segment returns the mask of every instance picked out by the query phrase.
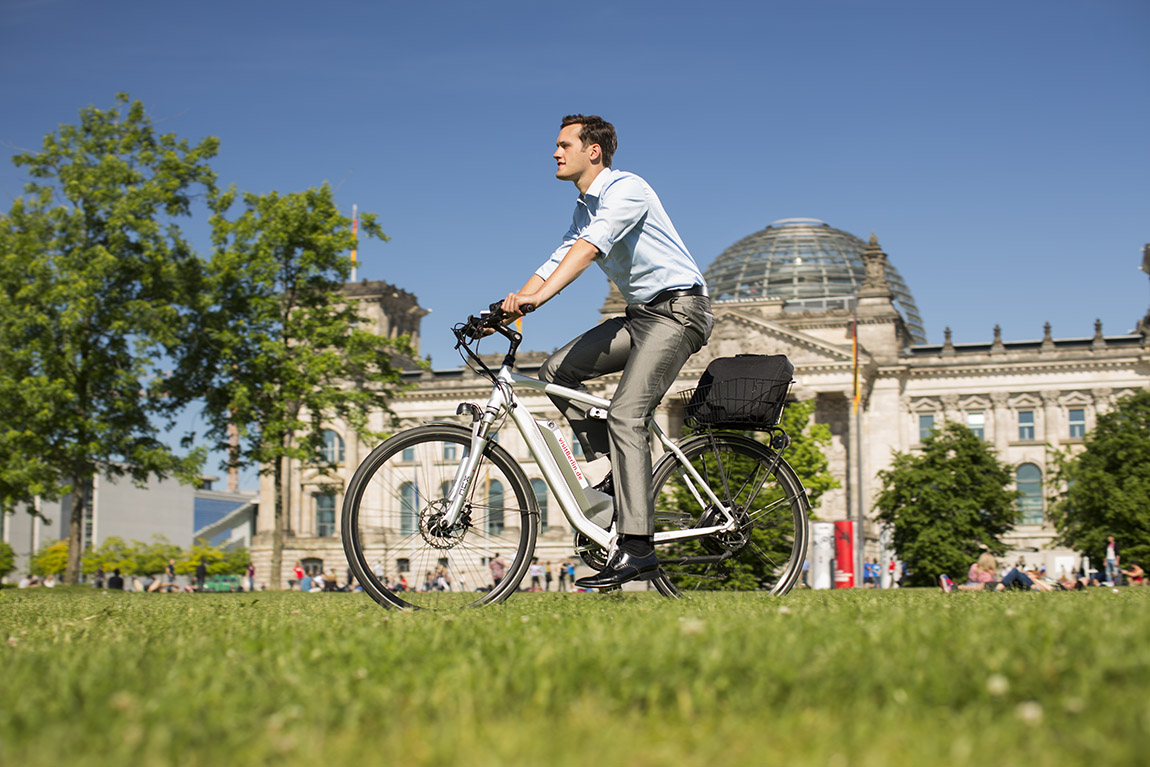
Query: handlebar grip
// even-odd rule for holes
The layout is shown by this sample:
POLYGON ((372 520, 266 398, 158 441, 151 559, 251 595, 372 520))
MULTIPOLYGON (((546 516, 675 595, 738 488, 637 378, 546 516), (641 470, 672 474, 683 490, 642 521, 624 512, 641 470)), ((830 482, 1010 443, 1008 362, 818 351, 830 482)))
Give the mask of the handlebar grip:
POLYGON ((520 308, 524 315, 534 312, 536 310, 536 306, 533 304, 523 304, 520 308))

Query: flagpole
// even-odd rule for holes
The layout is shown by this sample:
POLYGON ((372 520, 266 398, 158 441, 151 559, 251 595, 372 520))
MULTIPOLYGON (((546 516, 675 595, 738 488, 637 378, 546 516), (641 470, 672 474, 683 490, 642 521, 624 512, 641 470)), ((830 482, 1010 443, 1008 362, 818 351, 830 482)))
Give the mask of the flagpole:
POLYGON ((863 588, 864 551, 862 475, 861 440, 860 398, 857 297, 852 310, 852 367, 853 389, 853 418, 855 473, 854 495, 856 508, 855 543, 855 566, 854 583, 856 588, 863 588))
POLYGON ((355 239, 351 254, 351 282, 357 282, 357 258, 358 236, 358 210, 357 205, 353 204, 352 232, 355 239))

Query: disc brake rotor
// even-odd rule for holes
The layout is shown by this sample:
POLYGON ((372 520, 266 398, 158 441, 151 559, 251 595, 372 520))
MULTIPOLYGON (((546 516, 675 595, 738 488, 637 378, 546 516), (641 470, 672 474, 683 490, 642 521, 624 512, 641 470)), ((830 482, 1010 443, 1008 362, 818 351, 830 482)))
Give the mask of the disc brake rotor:
MULTIPOLYGON (((704 537, 701 541, 702 546, 709 552, 713 554, 722 554, 726 552, 738 553, 750 542, 752 529, 750 517, 746 510, 739 505, 731 509, 737 525, 735 529, 704 537)), ((725 517, 719 509, 711 507, 701 516, 697 527, 717 526, 724 523, 725 517)))
POLYGON ((430 546, 440 549, 451 549, 458 545, 462 542, 469 524, 470 510, 466 509, 455 526, 448 528, 444 527, 446 508, 446 501, 442 500, 433 502, 421 510, 419 517, 419 527, 421 536, 430 546))

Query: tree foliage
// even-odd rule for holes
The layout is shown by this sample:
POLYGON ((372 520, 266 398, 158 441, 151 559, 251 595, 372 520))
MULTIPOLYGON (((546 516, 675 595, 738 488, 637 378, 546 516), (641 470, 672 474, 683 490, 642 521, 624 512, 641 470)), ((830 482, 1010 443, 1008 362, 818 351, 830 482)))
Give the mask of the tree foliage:
POLYGON ((118 568, 124 575, 145 575, 156 576, 164 573, 169 560, 175 559, 176 574, 193 575, 200 560, 204 560, 209 575, 235 575, 244 573, 250 558, 247 549, 242 547, 229 548, 209 545, 198 541, 190 550, 186 550, 161 536, 155 536, 150 542, 126 541, 118 537, 109 537, 100 546, 89 550, 83 557, 83 569, 85 574, 90 576, 100 567, 107 574, 118 568))
MULTIPOLYGON (((367 420, 370 413, 386 409, 402 378, 393 355, 413 353, 407 338, 382 337, 365 326, 358 303, 343 291, 351 270, 347 254, 356 244, 350 219, 338 212, 328 185, 296 193, 244 194, 237 216, 228 218, 238 196, 231 190, 214 199, 212 224, 214 248, 196 313, 197 324, 177 378, 190 388, 188 395, 202 395, 211 438, 218 449, 229 450, 229 426, 237 428, 241 446, 229 453, 232 466, 260 465, 263 473, 272 475, 275 488, 273 513, 272 583, 278 583, 287 503, 288 462, 293 460, 328 471, 335 468, 322 457, 323 431, 338 419, 365 437, 373 436, 367 420)), ((361 229, 368 236, 385 238, 373 215, 364 214, 361 229)))
POLYGON ((39 495, 52 500, 73 492, 66 582, 76 582, 80 571, 81 523, 97 471, 143 481, 151 474, 192 479, 203 455, 177 456, 165 443, 153 418, 170 414, 176 403, 163 397, 165 356, 176 354, 186 326, 186 291, 197 284, 197 260, 175 222, 190 213, 195 189, 214 189, 214 177, 207 161, 216 154, 217 141, 210 137, 193 146, 171 134, 159 135, 141 103, 121 93, 111 109, 84 108, 78 125, 64 125, 44 139, 41 151, 16 154, 14 164, 26 169, 31 180, 0 221, 0 391, 6 414, 0 429, 0 504, 8 508, 39 495))
POLYGON ((785 457, 807 490, 812 509, 812 516, 816 516, 821 496, 827 491, 841 486, 831 473, 825 451, 832 437, 829 425, 812 422, 811 418, 816 408, 815 399, 788 403, 781 425, 792 441, 785 453, 785 457))
POLYGON ((69 543, 63 539, 46 545, 31 558, 29 565, 29 570, 31 574, 41 577, 49 575, 59 575, 65 572, 69 559, 69 543))
POLYGON ((1086 435, 1081 452, 1073 456, 1067 451, 1053 455, 1048 487, 1053 490, 1050 507, 1050 518, 1058 531, 1060 542, 1098 562, 1104 561, 1108 535, 1113 535, 1119 544, 1123 562, 1150 563, 1150 390, 1144 390, 1118 400, 1112 410, 1098 415, 1095 427, 1086 435))
POLYGON ((947 423, 923 441, 922 451, 916 454, 896 453, 891 467, 878 473, 883 488, 876 499, 877 519, 893 527, 893 546, 899 557, 907 563, 911 585, 931 585, 941 573, 964 573, 984 550, 1000 556, 1006 549, 1000 537, 1013 527, 1018 517, 1016 502, 1019 492, 1008 489, 1013 483, 1012 471, 998 460, 996 451, 965 426, 957 423, 947 423))
POLYGON ((6 542, 0 541, 0 578, 2 578, 15 570, 15 553, 11 546, 6 542))

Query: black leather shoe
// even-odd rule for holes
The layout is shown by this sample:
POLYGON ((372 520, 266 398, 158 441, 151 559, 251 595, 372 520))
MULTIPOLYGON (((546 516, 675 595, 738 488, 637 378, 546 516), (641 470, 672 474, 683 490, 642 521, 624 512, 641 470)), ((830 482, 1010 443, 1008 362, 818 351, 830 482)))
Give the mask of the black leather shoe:
POLYGON ((615 491, 612 472, 609 471, 601 482, 593 486, 593 489, 606 495, 613 496, 615 495, 615 491))
POLYGON ((609 560, 605 568, 597 574, 576 580, 575 585, 581 588, 591 588, 600 589, 616 587, 633 580, 651 580, 658 576, 659 569, 658 560, 654 550, 643 556, 635 556, 622 550, 617 550, 609 560))

